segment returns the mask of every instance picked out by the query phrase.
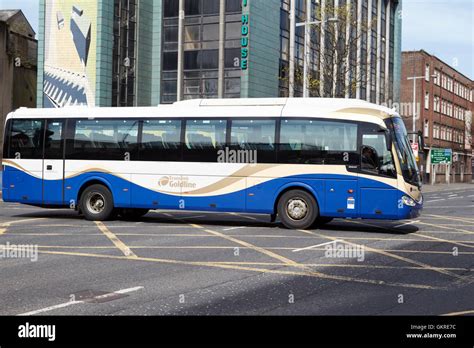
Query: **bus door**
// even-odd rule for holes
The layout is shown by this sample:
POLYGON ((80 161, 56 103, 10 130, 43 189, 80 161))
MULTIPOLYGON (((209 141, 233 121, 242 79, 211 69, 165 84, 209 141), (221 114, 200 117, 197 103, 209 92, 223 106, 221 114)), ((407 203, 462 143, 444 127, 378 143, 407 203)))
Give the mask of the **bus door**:
POLYGON ((48 119, 45 126, 44 143, 43 176, 43 204, 48 205, 59 205, 64 203, 64 160, 65 126, 66 120, 56 120, 48 119))
POLYGON ((10 119, 7 125, 6 136, 7 155, 3 161, 5 165, 5 171, 3 175, 4 180, 3 185, 7 190, 3 196, 4 200, 29 204, 42 204, 42 167, 43 157, 42 146, 44 126, 44 120, 30 119, 10 119))
POLYGON ((398 215, 398 209, 397 176, 392 154, 389 138, 386 131, 375 125, 365 125, 362 127, 361 152, 361 165, 359 178, 360 206, 360 217, 365 218, 396 219, 398 215))

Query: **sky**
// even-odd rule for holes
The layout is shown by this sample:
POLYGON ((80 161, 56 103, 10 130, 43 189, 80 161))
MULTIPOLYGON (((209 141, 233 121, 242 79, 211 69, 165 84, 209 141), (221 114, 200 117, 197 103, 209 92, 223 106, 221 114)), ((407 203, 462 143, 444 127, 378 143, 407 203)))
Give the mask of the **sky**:
POLYGON ((402 14, 402 50, 416 50, 423 49, 431 54, 435 55, 448 64, 452 66, 457 70, 472 79, 474 79, 474 0, 404 0, 402 14))
MULTIPOLYGON (((416 50, 423 49, 430 53, 435 55, 468 77, 474 80, 474 0, 403 0, 402 23, 403 32, 402 45, 402 50, 416 50)), ((0 0, 0 9, 22 9, 36 32, 38 28, 38 0, 0 0)))

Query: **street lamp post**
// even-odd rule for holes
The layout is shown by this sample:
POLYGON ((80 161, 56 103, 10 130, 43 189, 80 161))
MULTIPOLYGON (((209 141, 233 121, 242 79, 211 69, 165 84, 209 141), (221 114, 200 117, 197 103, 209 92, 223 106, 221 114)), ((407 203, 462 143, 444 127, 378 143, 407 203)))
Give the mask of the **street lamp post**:
POLYGON ((304 55, 303 90, 303 97, 307 98, 309 95, 310 86, 309 85, 310 60, 311 52, 311 26, 316 25, 320 25, 323 23, 337 23, 339 20, 336 18, 330 18, 324 21, 317 20, 315 21, 311 21, 311 1, 307 1, 307 7, 306 11, 307 15, 306 14, 307 19, 306 22, 301 22, 296 24, 296 27, 305 27, 304 51, 304 55))

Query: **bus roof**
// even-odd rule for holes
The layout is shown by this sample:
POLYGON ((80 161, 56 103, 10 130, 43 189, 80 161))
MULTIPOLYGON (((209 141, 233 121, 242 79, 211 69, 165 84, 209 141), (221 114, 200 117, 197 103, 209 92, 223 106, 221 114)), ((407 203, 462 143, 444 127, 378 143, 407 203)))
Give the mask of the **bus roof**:
POLYGON ((37 109, 21 108, 9 114, 7 118, 66 118, 70 117, 79 118, 111 118, 124 117, 131 118, 176 117, 207 117, 212 118, 221 117, 312 117, 364 121, 383 125, 383 120, 389 117, 398 116, 394 110, 358 99, 318 98, 249 98, 247 99, 197 99, 178 102, 171 105, 160 105, 156 107, 130 107, 126 108, 110 107, 94 107, 74 106, 54 109, 50 108, 41 108, 37 109))

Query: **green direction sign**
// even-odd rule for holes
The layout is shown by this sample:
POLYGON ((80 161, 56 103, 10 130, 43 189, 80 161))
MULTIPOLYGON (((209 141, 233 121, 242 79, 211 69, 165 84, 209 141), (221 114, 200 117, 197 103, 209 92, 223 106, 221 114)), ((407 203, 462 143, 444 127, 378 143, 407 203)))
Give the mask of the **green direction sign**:
POLYGON ((452 162, 452 149, 432 149, 431 152, 431 164, 451 164, 452 162))

